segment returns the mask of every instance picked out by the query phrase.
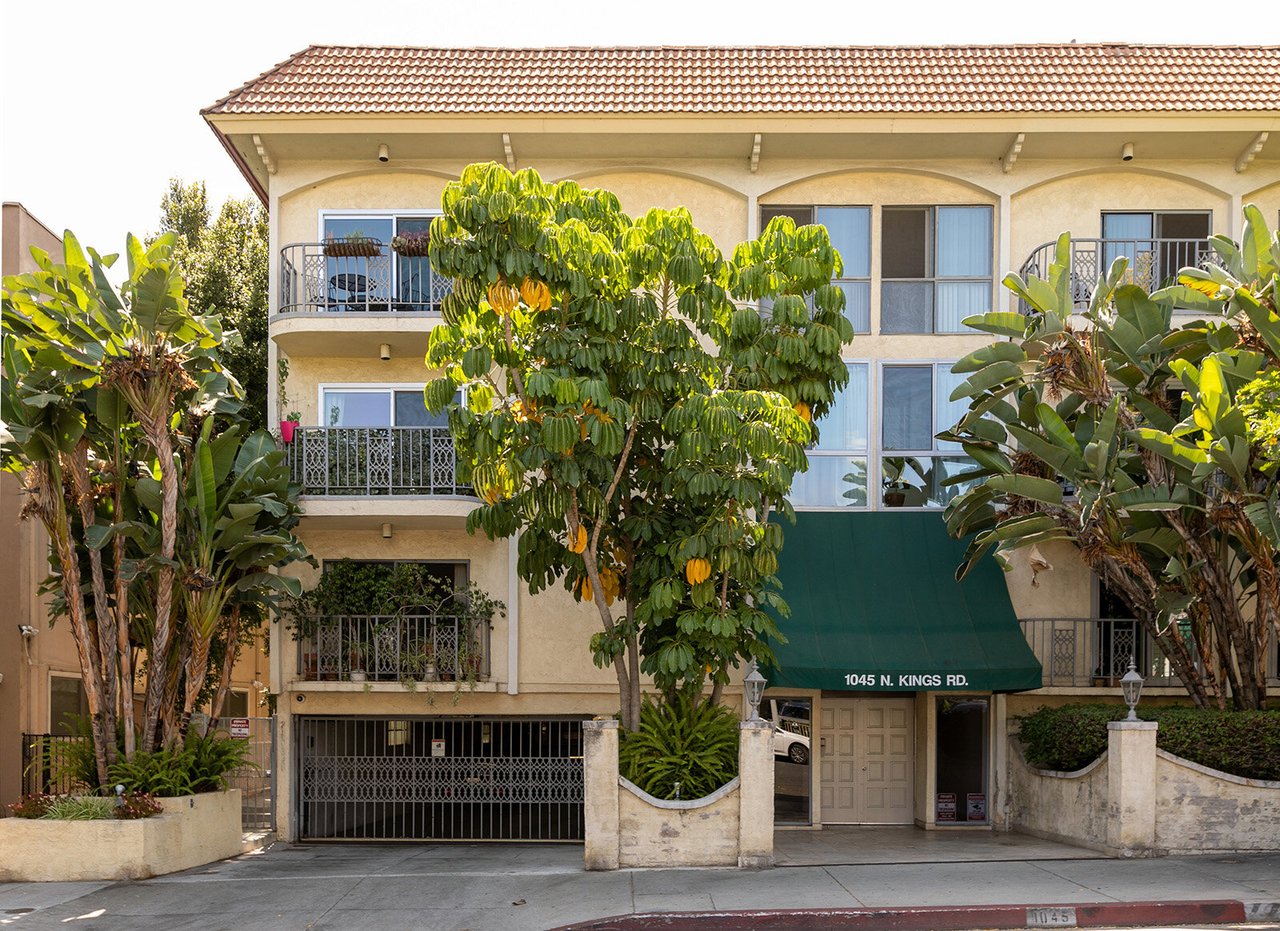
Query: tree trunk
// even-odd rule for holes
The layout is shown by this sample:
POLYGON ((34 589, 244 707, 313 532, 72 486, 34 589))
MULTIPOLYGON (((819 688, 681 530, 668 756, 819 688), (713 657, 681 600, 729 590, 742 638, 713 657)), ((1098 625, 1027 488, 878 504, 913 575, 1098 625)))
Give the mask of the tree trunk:
MULTIPOLYGON (((165 561, 158 570, 155 606, 154 633, 148 649, 149 672, 144 712, 145 729, 143 751, 153 751, 157 724, 166 713, 165 702, 167 677, 154 675, 156 668, 168 669, 172 644, 172 617, 175 570, 173 563, 176 544, 179 486, 167 416, 163 416, 143 426, 156 455, 161 473, 162 508, 160 518, 161 542, 160 558, 165 561)), ((172 728, 166 725, 163 735, 166 743, 173 738, 172 728)))
MULTIPOLYGON (((108 766, 114 764, 117 755, 116 732, 116 716, 120 702, 116 672, 114 624, 109 606, 101 549, 86 546, 82 547, 87 553, 90 568, 93 611, 91 618, 86 612, 91 658, 100 672, 93 687, 100 689, 98 704, 102 718, 102 730, 109 737, 103 749, 108 766)), ((95 497, 88 469, 89 442, 83 436, 76 444, 71 463, 72 486, 84 532, 96 523, 95 497)))
POLYGON ((81 668, 89 714, 97 777, 100 786, 108 783, 106 747, 107 737, 104 731, 101 710, 102 693, 98 667, 92 654, 94 641, 91 636, 83 597, 77 552, 71 537, 61 465, 56 457, 48 462, 37 482, 42 493, 41 510, 59 562, 63 593, 81 668))
POLYGON ((240 606, 236 605, 232 609, 226 629, 226 637, 227 643, 218 687, 212 700, 209 725, 210 731, 216 728, 221 716, 226 697, 229 692, 235 664, 238 658, 240 623, 240 606))
MULTIPOLYGON (((131 759, 136 749, 136 740, 133 701, 133 684, 128 586, 123 577, 123 564, 125 556, 125 538, 118 533, 113 540, 113 574, 115 593, 114 601, 120 704, 118 713, 123 725, 124 753, 126 759, 131 759)), ((114 488, 114 520, 123 520, 123 480, 118 459, 117 472, 114 488)))

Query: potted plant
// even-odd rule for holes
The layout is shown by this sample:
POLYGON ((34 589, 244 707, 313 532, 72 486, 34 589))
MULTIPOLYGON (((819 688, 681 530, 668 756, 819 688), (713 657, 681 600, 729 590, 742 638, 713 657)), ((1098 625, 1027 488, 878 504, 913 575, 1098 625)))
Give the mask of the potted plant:
POLYGON ((428 255, 430 236, 428 231, 420 230, 397 235, 391 240, 391 248, 399 255, 407 257, 424 257, 428 255))
POLYGON ((382 244, 376 239, 365 235, 362 230, 357 229, 341 237, 327 239, 324 244, 325 255, 332 257, 375 257, 381 254, 382 244))
POLYGON ((348 675, 349 681, 361 683, 367 681, 367 665, 373 651, 372 645, 366 641, 354 641, 349 644, 348 652, 349 670, 348 675))
POLYGON ((299 412, 295 411, 284 412, 289 403, 287 392, 287 381, 289 374, 289 365, 288 358, 282 354, 278 356, 277 367, 277 403, 280 420, 280 432, 282 442, 287 444, 293 441, 295 430, 300 422, 301 416, 299 412))
POLYGON ((430 642, 423 641, 414 648, 406 650, 401 654, 399 680, 406 689, 413 691, 418 682, 436 682, 440 680, 440 675, 435 664, 434 650, 430 642))

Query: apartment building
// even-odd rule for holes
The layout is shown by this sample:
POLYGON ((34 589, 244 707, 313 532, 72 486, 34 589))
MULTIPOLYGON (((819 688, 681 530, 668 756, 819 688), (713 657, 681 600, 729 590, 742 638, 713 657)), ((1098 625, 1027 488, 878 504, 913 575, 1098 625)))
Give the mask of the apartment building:
MULTIPOLYGON (((24 496, 22 476, 0 472, 0 598, 4 607, 0 612, 0 805, 17 800, 25 793, 69 788, 67 781, 58 778, 59 748, 76 734, 74 719, 89 714, 76 645, 68 621, 49 618, 49 599, 38 592, 49 571, 50 538, 40 521, 20 519, 24 496)), ((38 270, 30 251, 33 246, 47 252, 55 262, 62 262, 62 238, 19 203, 4 203, 0 225, 0 272, 5 276, 28 274, 38 270)), ((269 718, 266 656, 261 648, 245 649, 238 660, 223 717, 269 718)), ((263 780, 243 779, 252 815, 270 803, 261 801, 263 780)), ((271 742, 268 721, 253 725, 256 752, 265 759, 271 742)))
POLYGON ((1072 261, 1082 302, 1100 270, 1119 254, 1130 258, 1133 280, 1153 287, 1209 255, 1208 236, 1237 233, 1246 202, 1280 223, 1280 115, 1280 48, 1075 45, 997 47, 472 49, 309 47, 204 110, 205 119, 270 212, 272 408, 301 415, 287 448, 306 499, 301 535, 327 572, 346 559, 367 567, 419 562, 443 579, 474 583, 506 605, 505 616, 466 630, 446 611, 320 618, 295 635, 285 623, 272 629, 271 680, 279 690, 278 830, 289 839, 575 839, 581 837, 581 720, 617 710, 614 676, 591 665, 587 642, 599 621, 561 589, 530 596, 515 576, 515 543, 467 535, 465 517, 476 503, 457 473, 446 426, 422 409, 424 343, 450 285, 393 238, 428 229, 444 187, 468 162, 493 161, 612 190, 629 213, 683 205, 727 253, 778 214, 825 225, 844 258, 842 286, 856 335, 845 351, 851 377, 792 496, 799 513, 779 570, 792 611, 765 705, 777 724, 779 824, 912 823, 928 828, 1004 824, 1007 719, 1040 704, 1113 694, 1132 654, 1148 679, 1147 696, 1181 695, 1160 658, 1066 545, 1041 547, 1003 576, 992 562, 961 585, 952 576, 964 547, 947 538, 940 514, 965 456, 935 435, 957 418, 950 363, 990 340, 963 327, 966 315, 1018 305, 999 283, 1006 270, 1044 274, 1050 245, 1064 229, 1076 236, 1072 261), (458 652, 483 653, 469 684, 438 680, 463 667, 458 652), (437 663, 429 675, 419 661, 424 642, 437 663))

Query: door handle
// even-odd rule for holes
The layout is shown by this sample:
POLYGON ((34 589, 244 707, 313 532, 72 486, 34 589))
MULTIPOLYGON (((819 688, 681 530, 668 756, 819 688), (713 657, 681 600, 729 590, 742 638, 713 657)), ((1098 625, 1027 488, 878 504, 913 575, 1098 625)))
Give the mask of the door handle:
POLYGON ((824 753, 827 748, 827 738, 824 736, 820 738, 820 748, 824 753))

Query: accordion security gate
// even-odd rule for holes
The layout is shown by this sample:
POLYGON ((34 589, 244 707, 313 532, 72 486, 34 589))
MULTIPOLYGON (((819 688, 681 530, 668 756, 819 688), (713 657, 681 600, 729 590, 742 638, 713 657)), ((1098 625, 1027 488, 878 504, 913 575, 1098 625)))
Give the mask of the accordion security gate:
POLYGON ((298 821, 302 840, 385 841, 402 840, 475 841, 581 841, 584 835, 583 805, 582 719, 476 718, 307 718, 298 718, 298 821))

